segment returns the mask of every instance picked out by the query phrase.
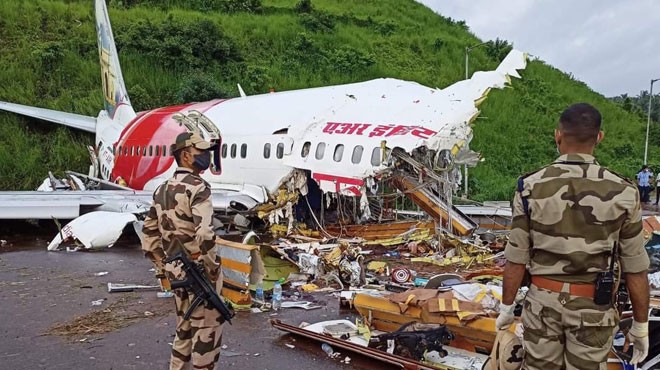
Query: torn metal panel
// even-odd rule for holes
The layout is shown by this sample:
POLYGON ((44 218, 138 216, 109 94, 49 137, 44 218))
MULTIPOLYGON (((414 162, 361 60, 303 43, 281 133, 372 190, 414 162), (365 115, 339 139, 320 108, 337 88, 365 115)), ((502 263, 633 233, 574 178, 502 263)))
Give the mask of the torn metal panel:
POLYGON ((428 229, 419 229, 406 232, 395 237, 384 239, 378 239, 365 242, 365 245, 376 245, 389 246, 398 245, 410 242, 427 241, 434 237, 435 232, 428 229))
POLYGON ((333 347, 351 351, 397 367, 402 369, 429 370, 433 369, 448 370, 468 370, 479 369, 489 356, 460 349, 444 344, 442 354, 435 350, 424 351, 424 361, 419 361, 378 349, 369 346, 369 340, 376 335, 388 335, 376 330, 372 331, 364 325, 358 325, 347 320, 332 320, 314 323, 306 326, 298 327, 283 323, 279 320, 271 319, 271 325, 280 330, 305 337, 322 343, 326 343, 333 347))
POLYGON ((250 284, 255 284, 263 279, 266 273, 266 270, 260 254, 260 247, 256 245, 238 243, 218 238, 216 240, 217 248, 222 260, 222 268, 224 284, 232 285, 240 289, 247 289, 250 284))
POLYGON ((217 252, 220 256, 222 260, 223 286, 222 291, 223 296, 237 306, 248 307, 253 302, 249 291, 249 285, 258 283, 262 280, 266 273, 258 245, 239 243, 217 238, 216 243, 217 252))
POLYGON ((380 176, 388 166, 382 153, 378 153, 378 148, 400 148, 409 154, 417 147, 425 147, 433 151, 449 150, 454 157, 467 146, 472 137, 471 123, 479 113, 477 106, 487 95, 491 88, 504 88, 510 81, 510 76, 519 77, 517 70, 525 68, 527 55, 514 49, 495 71, 475 73, 471 79, 458 82, 444 89, 434 89, 412 82, 393 79, 380 79, 359 83, 323 88, 318 90, 329 93, 331 106, 326 110, 317 110, 307 119, 308 125, 294 124, 289 127, 288 134, 294 138, 293 155, 285 157, 285 164, 295 168, 310 170, 323 191, 341 193, 347 195, 360 195, 365 178, 380 176), (355 160, 350 167, 336 159, 349 155, 355 144, 360 144, 365 152, 359 155, 368 160, 355 160), (324 143, 321 149, 318 143, 324 143))
POLYGON ((136 290, 160 290, 161 288, 160 286, 144 285, 135 284, 113 283, 108 282, 107 286, 107 290, 109 293, 122 292, 132 292, 136 290))
POLYGON ((509 230, 511 227, 512 215, 512 211, 507 202, 507 206, 492 206, 484 205, 480 206, 474 205, 457 205, 456 208, 469 217, 478 225, 479 230, 509 230))
POLYGON ((406 194, 409 199, 410 199, 421 208, 432 218, 441 223, 446 227, 451 223, 453 231, 460 235, 467 235, 476 229, 477 224, 455 207, 448 211, 448 206, 446 202, 438 196, 428 187, 420 184, 415 178, 399 173, 393 176, 393 185, 406 194))
POLYGON ((330 225, 325 227, 330 234, 337 235, 344 237, 358 237, 370 241, 382 239, 394 238, 411 231, 422 231, 427 230, 429 234, 435 233, 435 223, 422 221, 398 221, 396 222, 379 223, 360 225, 330 225))
POLYGON ((125 227, 129 224, 137 221, 136 215, 128 213, 118 213, 97 211, 85 214, 75 219, 63 227, 61 231, 56 235, 47 248, 49 251, 56 250, 63 241, 79 241, 87 249, 103 247, 111 247, 120 237, 125 227))
MULTIPOLYGON (((260 249, 260 255, 264 265, 266 273, 263 279, 263 287, 264 291, 271 290, 273 287, 275 282, 282 278, 287 279, 292 274, 296 274, 301 273, 300 269, 296 263, 287 256, 286 257, 280 254, 271 247, 265 246, 260 249)), ((257 285, 251 284, 250 289, 254 290, 257 285)))
POLYGON ((432 370, 439 368, 432 366, 400 356, 391 354, 357 344, 344 340, 335 338, 331 336, 318 333, 308 330, 283 323, 280 320, 270 319, 271 325, 275 328, 290 333, 295 334, 340 348, 346 349, 374 359, 382 362, 397 366, 402 369, 419 370, 432 370))

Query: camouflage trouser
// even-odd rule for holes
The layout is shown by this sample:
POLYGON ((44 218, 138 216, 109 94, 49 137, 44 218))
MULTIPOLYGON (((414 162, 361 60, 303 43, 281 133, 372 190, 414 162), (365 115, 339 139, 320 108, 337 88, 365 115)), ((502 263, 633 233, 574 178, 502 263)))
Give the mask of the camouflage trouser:
POLYGON ((558 293, 538 288, 532 284, 524 302, 523 315, 525 356, 522 369, 540 369, 547 370, 562 369, 573 370, 607 369, 607 356, 612 347, 613 336, 619 320, 616 310, 610 306, 600 306, 595 304, 591 298, 572 296, 567 293, 558 293))
POLYGON ((210 327, 205 314, 211 313, 214 322, 218 315, 205 308, 203 304, 199 306, 194 310, 190 320, 184 320, 183 315, 190 305, 194 296, 180 289, 175 292, 175 301, 177 309, 176 328, 176 335, 173 343, 170 364, 170 370, 188 369, 191 361, 194 369, 204 369, 213 370, 220 355, 220 349, 222 338, 222 325, 212 322, 210 327))

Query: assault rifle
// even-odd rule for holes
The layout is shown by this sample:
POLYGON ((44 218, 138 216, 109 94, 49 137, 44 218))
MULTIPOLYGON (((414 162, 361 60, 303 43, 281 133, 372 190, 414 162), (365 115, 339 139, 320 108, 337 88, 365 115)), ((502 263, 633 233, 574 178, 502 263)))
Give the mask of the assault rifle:
POLYGON ((189 288, 193 293, 195 297, 189 308, 184 315, 184 319, 188 320, 195 308, 203 302, 214 308, 220 313, 224 320, 231 324, 231 320, 235 314, 231 304, 227 305, 224 300, 218 294, 206 275, 203 266, 199 264, 190 261, 184 252, 179 253, 167 259, 165 263, 173 262, 178 260, 182 263, 182 267, 186 274, 185 280, 178 280, 170 282, 172 289, 189 288))

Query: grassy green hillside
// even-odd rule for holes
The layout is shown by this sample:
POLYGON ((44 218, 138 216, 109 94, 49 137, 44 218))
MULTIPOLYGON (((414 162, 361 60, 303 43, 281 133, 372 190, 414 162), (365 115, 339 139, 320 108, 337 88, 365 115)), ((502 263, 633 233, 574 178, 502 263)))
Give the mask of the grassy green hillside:
MULTIPOLYGON (((390 0, 314 0, 310 2, 290 0, 110 0, 110 15, 128 90, 136 111, 191 100, 238 96, 235 83, 241 83, 247 94, 267 92, 269 88, 283 90, 360 81, 381 77, 391 77, 416 81, 429 86, 444 87, 464 77, 464 47, 481 43, 463 23, 439 16, 414 1, 390 0)), ((572 102, 585 101, 596 105, 603 113, 606 138, 596 153, 601 162, 630 177, 640 167, 643 154, 644 121, 638 115, 630 113, 592 91, 584 84, 540 61, 532 61, 511 89, 493 91, 481 107, 482 115, 476 122, 472 148, 482 153, 486 160, 470 172, 471 197, 478 200, 511 198, 517 175, 551 161, 556 155, 552 134, 558 114, 572 102)), ((96 116, 101 106, 100 79, 91 0, 0 0, 0 100, 96 116)), ((36 187, 49 170, 71 169, 85 172, 89 162, 83 145, 92 144, 93 136, 0 112, 0 189, 30 189, 36 187)), ((471 52, 470 63, 471 71, 496 67, 503 50, 479 48, 471 52)), ((658 145, 652 145, 650 159, 659 158, 658 145)))

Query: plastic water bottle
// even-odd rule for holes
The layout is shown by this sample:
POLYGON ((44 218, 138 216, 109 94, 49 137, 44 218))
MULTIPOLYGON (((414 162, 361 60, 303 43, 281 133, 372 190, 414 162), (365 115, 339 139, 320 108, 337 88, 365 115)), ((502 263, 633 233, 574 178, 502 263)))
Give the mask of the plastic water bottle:
POLYGON ((332 356, 334 352, 333 348, 328 344, 327 343, 323 343, 321 347, 324 352, 329 356, 332 356))
POLYGON ((272 303, 272 307, 274 310, 278 310, 281 308, 282 300, 282 290, 281 283, 278 279, 278 281, 276 281, 273 288, 272 303))
POLYGON ((259 282, 256 287, 255 294, 255 301, 256 299, 259 303, 263 303, 265 302, 264 295, 263 286, 263 282, 259 282))

